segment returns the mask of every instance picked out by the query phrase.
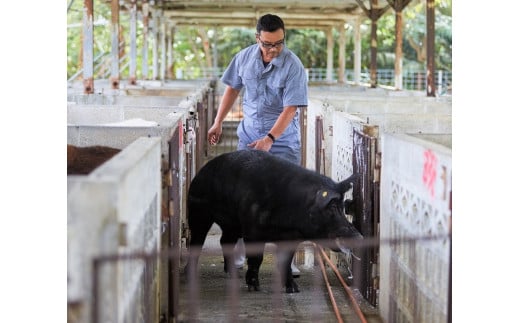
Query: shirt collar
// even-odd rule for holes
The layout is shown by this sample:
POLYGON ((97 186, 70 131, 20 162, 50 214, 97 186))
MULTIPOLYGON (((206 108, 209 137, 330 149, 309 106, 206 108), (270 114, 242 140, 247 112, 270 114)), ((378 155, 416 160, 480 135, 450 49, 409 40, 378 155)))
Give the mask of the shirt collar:
MULTIPOLYGON (((285 45, 284 46, 281 51, 279 56, 272 60, 271 63, 274 66, 279 67, 283 66, 283 64, 288 53, 289 52, 287 51, 285 45)), ((258 52, 258 56, 261 61, 262 59, 262 54, 261 49, 259 44, 257 44, 258 52)))

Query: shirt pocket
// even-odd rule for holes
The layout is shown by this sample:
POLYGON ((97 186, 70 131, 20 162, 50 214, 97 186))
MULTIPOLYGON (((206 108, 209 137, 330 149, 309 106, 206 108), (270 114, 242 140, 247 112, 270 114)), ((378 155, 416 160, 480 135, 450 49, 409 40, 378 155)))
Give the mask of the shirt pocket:
POLYGON ((266 108, 265 106, 267 112, 276 113, 281 113, 283 109, 283 96, 285 84, 281 79, 274 77, 276 78, 270 78, 267 82, 265 89, 265 100, 266 108))
POLYGON ((257 91, 257 86, 259 79, 257 73, 251 69, 250 68, 246 68, 241 72, 239 74, 246 89, 246 96, 247 96, 252 100, 256 100, 259 94, 257 91))

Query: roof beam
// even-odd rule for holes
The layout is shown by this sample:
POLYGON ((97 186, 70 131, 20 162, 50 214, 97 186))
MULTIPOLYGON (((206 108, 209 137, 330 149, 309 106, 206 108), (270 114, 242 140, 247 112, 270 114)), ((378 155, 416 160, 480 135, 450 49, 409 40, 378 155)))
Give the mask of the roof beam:
MULTIPOLYGON (((263 12, 245 11, 224 12, 206 11, 195 11, 173 10, 163 11, 163 15, 175 24, 185 24, 218 25, 223 24, 230 25, 254 25, 263 12)), ((289 27, 293 25, 320 26, 326 26, 337 25, 340 23, 344 23, 349 20, 356 17, 356 15, 341 13, 330 13, 324 14, 293 12, 281 12, 271 11, 271 13, 276 14, 283 17, 285 24, 289 27)))

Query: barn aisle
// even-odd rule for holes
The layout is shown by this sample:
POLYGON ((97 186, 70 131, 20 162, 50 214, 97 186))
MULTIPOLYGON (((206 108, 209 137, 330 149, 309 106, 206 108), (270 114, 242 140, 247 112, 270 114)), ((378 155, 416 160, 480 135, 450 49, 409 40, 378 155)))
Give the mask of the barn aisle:
MULTIPOLYGON (((300 293, 286 294, 281 284, 279 289, 273 283, 277 276, 273 274, 275 245, 270 243, 266 245, 263 264, 260 269, 260 292, 249 292, 245 280, 246 267, 238 271, 239 277, 234 280, 238 306, 234 320, 231 310, 232 306, 232 295, 226 291, 231 290, 232 280, 223 272, 223 260, 219 243, 220 233, 218 228, 211 230, 207 237, 199 263, 199 301, 196 318, 189 319, 190 303, 186 276, 182 274, 180 280, 180 307, 179 322, 187 322, 191 321, 216 323, 221 322, 323 322, 338 322, 331 306, 321 273, 318 266, 307 268, 300 266, 301 274, 296 280, 300 288, 300 293)), ((335 297, 342 315, 342 319, 346 322, 362 322, 357 316, 345 297, 344 292, 339 290, 341 286, 329 267, 328 272, 328 278, 335 289, 335 297)), ((375 323, 382 322, 376 309, 366 302, 358 292, 354 290, 357 299, 368 322, 375 323)))

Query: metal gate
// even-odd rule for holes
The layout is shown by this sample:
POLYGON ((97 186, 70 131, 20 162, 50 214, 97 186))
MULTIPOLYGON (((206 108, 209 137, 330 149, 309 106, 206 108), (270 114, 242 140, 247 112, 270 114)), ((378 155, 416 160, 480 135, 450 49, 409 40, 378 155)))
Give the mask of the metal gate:
MULTIPOLYGON (((354 128, 353 139, 353 174, 360 174, 359 185, 353 187, 353 211, 355 215, 353 223, 356 228, 365 238, 379 237, 379 211, 380 153, 378 153, 378 127, 369 125, 364 127, 363 132, 354 128)), ((375 246, 361 249, 357 259, 355 257, 352 259, 353 263, 354 285, 358 287, 360 292, 371 305, 377 306, 377 296, 379 275, 378 264, 379 249, 375 246)))
MULTIPOLYGON (((378 149, 378 127, 374 125, 363 125, 361 130, 352 127, 353 148, 352 155, 352 174, 360 174, 359 185, 355 185, 352 194, 353 203, 349 207, 349 214, 353 215, 352 222, 358 231, 366 238, 379 237, 379 190, 380 156, 378 149)), ((353 274, 353 283, 359 290, 365 299, 373 306, 377 306, 378 282, 379 278, 378 263, 379 252, 377 247, 360 248, 359 254, 350 255, 340 261, 346 269, 353 274)), ((323 122, 323 117, 317 116, 315 120, 315 168, 318 173, 326 174, 325 165, 325 150, 323 146, 324 137, 323 122)))
POLYGON ((169 239, 168 244, 169 248, 177 251, 175 259, 168 258, 168 311, 168 317, 175 317, 175 308, 178 308, 178 303, 179 295, 177 286, 179 281, 180 261, 180 252, 181 248, 180 241, 181 223, 183 222, 181 216, 181 195, 178 190, 181 186, 180 177, 182 176, 181 171, 183 165, 180 165, 180 152, 184 146, 182 142, 184 131, 182 123, 173 135, 169 143, 169 162, 170 172, 168 177, 169 183, 168 191, 169 227, 168 233, 169 239))

